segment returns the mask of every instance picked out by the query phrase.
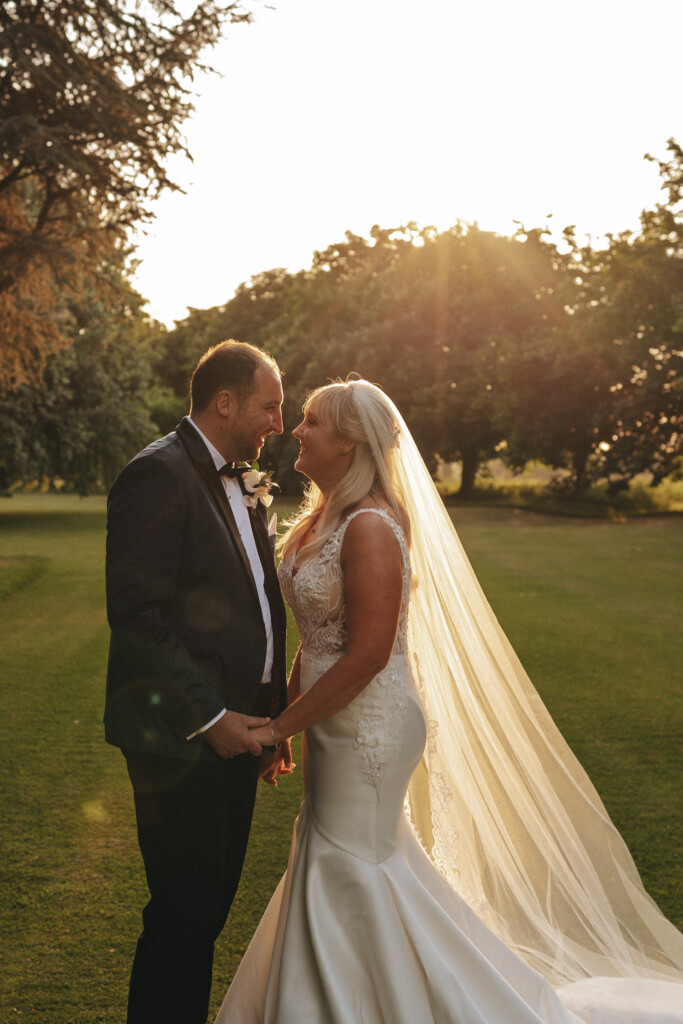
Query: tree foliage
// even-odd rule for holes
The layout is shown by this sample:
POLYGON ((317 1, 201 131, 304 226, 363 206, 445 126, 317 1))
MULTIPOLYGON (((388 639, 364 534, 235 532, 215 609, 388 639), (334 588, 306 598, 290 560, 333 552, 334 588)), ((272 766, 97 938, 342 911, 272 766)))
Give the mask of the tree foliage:
POLYGON ((611 239, 609 249, 592 274, 599 282, 600 294, 596 301, 595 333, 611 342, 615 372, 611 381, 610 430, 592 475, 608 476, 613 489, 624 486, 636 473, 651 471, 655 485, 670 473, 681 449, 683 430, 683 221, 680 192, 683 177, 683 152, 672 140, 669 145, 673 159, 660 165, 671 203, 642 214, 640 232, 635 237, 625 232, 611 239))
POLYGON ((527 354, 526 367, 511 388, 519 406, 524 403, 534 412, 525 423, 520 417, 509 439, 509 453, 519 463, 532 456, 571 469, 574 488, 578 493, 591 482, 606 478, 610 492, 623 488, 639 473, 650 472, 654 486, 672 471, 681 451, 683 420, 683 222, 680 190, 683 179, 683 153, 673 139, 669 142, 670 161, 659 162, 668 202, 642 213, 640 231, 608 236, 606 248, 578 247, 571 232, 566 233, 569 250, 567 267, 576 287, 571 303, 570 329, 561 350, 547 349, 527 354))
POLYGON ((143 299, 121 280, 116 291, 117 301, 104 303, 94 291, 89 295, 63 302, 62 312, 70 345, 47 358, 42 380, 37 384, 22 384, 6 396, 0 408, 0 434, 4 440, 0 454, 0 486, 5 490, 12 484, 60 480, 70 489, 85 494, 111 483, 123 464, 159 432, 151 411, 154 403, 160 404, 165 396, 151 382, 152 342, 157 330, 142 314, 143 299))
POLYGON ((150 203, 164 189, 178 189, 168 175, 165 162, 172 153, 187 153, 180 127, 192 109, 190 83, 202 66, 199 55, 217 41, 224 22, 249 19, 238 4, 204 0, 185 18, 171 0, 9 0, 0 7, 0 209, 0 325, 4 358, 0 370, 0 389, 38 375, 47 355, 70 339, 55 313, 55 291, 87 292, 131 227, 151 218, 150 203))

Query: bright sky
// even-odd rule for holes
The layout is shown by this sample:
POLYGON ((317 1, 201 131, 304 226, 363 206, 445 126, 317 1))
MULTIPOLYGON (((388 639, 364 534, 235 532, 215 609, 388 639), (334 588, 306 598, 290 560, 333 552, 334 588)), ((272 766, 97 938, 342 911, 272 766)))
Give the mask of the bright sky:
POLYGON ((229 27, 226 39, 206 57, 224 76, 198 79, 195 116, 184 127, 194 162, 174 161, 170 170, 187 194, 165 195, 155 206, 157 218, 139 241, 137 283, 151 314, 169 325, 186 315, 187 307, 205 308, 227 302, 239 284, 261 271, 283 266, 293 271, 310 266, 313 252, 342 239, 347 229, 366 237, 373 224, 391 228, 411 220, 445 229, 460 219, 509 235, 518 220, 528 227, 576 225, 580 237, 637 228, 640 211, 655 204, 660 196, 657 166, 642 160, 646 151, 663 158, 668 137, 683 141, 682 0, 267 0, 258 0, 253 24, 229 27))

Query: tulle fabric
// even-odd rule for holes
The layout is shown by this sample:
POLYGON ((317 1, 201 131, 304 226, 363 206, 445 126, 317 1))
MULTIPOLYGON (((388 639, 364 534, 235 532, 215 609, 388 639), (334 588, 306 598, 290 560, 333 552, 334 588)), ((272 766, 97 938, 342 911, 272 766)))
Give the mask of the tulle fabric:
MULTIPOLYGON (((410 558, 413 574, 409 618, 409 654, 428 726, 427 748, 408 788, 409 813, 419 839, 434 864, 492 930, 528 964, 556 986, 601 976, 681 982, 683 978, 683 937, 665 917, 645 891, 631 857, 592 784, 557 729, 499 625, 479 585, 449 517, 405 423, 388 398, 396 420, 395 445, 388 460, 382 454, 370 420, 363 418, 380 474, 397 492, 410 528, 410 558)), ((375 388, 365 381, 354 381, 353 389, 375 388)))

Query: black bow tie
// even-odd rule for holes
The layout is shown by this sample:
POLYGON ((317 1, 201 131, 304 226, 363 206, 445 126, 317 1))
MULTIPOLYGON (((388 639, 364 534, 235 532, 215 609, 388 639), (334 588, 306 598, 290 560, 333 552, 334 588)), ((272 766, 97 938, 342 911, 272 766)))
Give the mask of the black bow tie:
POLYGON ((241 478, 248 471, 249 467, 241 466, 237 466, 231 463, 227 463, 219 469, 218 472, 221 476, 225 476, 233 478, 241 478))

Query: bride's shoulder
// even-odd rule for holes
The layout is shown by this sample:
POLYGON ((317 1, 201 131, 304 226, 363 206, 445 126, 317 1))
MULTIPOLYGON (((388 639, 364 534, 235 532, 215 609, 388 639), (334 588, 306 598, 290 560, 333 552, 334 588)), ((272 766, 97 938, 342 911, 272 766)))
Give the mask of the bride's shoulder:
POLYGON ((344 529, 343 534, 342 556, 363 557, 370 551, 375 553, 380 550, 390 551, 396 547, 397 534, 403 532, 392 509, 378 501, 363 501, 346 516, 343 522, 344 529))

